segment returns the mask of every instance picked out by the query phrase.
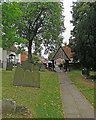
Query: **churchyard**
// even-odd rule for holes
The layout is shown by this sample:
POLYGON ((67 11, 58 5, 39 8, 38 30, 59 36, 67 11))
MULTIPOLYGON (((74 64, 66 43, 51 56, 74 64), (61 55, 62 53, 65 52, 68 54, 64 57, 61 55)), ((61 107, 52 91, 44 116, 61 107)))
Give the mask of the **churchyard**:
MULTIPOLYGON (((42 72, 40 70, 40 88, 35 87, 31 87, 25 86, 27 87, 21 86, 23 85, 15 86, 13 85, 14 81, 15 69, 17 68, 15 68, 11 71, 6 71, 4 68, 2 71, 2 99, 6 99, 4 98, 10 99, 14 99, 12 100, 16 101, 16 108, 15 112, 11 113, 3 113, 2 117, 5 118, 64 118, 63 106, 62 103, 60 93, 60 87, 58 79, 57 73, 48 71, 42 72)), ((30 73, 30 71, 29 70, 25 72, 28 72, 29 75, 30 73)), ((25 77, 26 79, 28 78, 26 77, 25 77)), ((26 74, 28 73, 24 73, 26 74)))

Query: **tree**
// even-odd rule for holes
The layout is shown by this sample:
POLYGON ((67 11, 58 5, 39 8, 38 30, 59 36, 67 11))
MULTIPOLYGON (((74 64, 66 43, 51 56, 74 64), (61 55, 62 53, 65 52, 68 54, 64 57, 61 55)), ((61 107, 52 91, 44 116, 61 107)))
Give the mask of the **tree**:
POLYGON ((50 54, 49 52, 48 59, 50 60, 57 50, 58 49, 54 49, 54 52, 53 50, 50 54))
POLYGON ((32 61, 33 63, 38 62, 40 61, 39 57, 33 54, 32 57, 32 61))
POLYGON ((75 62, 78 61, 78 55, 77 51, 78 49, 76 47, 76 41, 77 43, 76 39, 77 40, 76 36, 77 32, 77 28, 78 24, 84 17, 85 15, 86 17, 89 7, 90 9, 89 2, 73 2, 72 11, 71 12, 72 16, 72 20, 70 21, 73 25, 74 27, 72 31, 71 32, 73 39, 72 39, 70 44, 71 50, 71 51, 75 53, 74 55, 73 53, 73 59, 75 62))
POLYGON ((17 3, 16 2, 12 2, 11 4, 11 2, 9 3, 4 2, 2 5, 2 47, 8 49, 16 42, 21 42, 19 41, 23 42, 27 42, 22 38, 20 38, 20 36, 16 34, 16 25, 22 17, 22 12, 19 8, 17 3))
POLYGON ((32 46, 35 46, 35 51, 36 49, 38 50, 43 45, 44 45, 46 49, 45 53, 46 52, 52 51, 55 47, 60 45, 61 44, 62 44, 63 39, 61 33, 64 32, 65 28, 64 27, 64 16, 62 14, 63 6, 62 8, 62 3, 55 2, 57 3, 45 2, 41 3, 37 2, 33 2, 31 3, 19 3, 19 6, 22 12, 23 12, 23 16, 21 20, 18 24, 17 32, 20 36, 28 41, 27 48, 28 46, 28 58, 31 62, 32 58, 32 46))
MULTIPOLYGON (((74 22, 76 23, 75 26, 76 29, 74 33, 73 31, 74 34, 73 34, 75 38, 74 37, 73 46, 71 46, 74 50, 76 55, 77 55, 80 62, 81 62, 82 66, 86 68, 88 72, 88 76, 89 75, 89 71, 91 67, 95 72, 96 70, 96 52, 95 54, 96 48, 96 32, 95 34, 96 28, 96 9, 95 5, 96 7, 96 2, 93 3, 92 3, 85 4, 90 6, 86 8, 88 8, 87 10, 85 8, 85 12, 86 10, 88 12, 83 13, 85 14, 81 17, 83 19, 80 19, 80 17, 79 16, 77 24, 76 21, 74 22)), ((82 14, 83 12, 82 13, 83 10, 81 9, 80 8, 81 12, 82 14)), ((84 8, 84 6, 80 7, 83 8, 84 8)), ((82 4, 86 5, 83 3, 82 3, 82 4)))

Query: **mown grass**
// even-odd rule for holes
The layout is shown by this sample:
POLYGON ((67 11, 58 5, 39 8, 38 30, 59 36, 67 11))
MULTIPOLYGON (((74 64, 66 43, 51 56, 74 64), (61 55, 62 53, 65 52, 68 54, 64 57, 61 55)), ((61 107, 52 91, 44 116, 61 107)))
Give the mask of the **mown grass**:
POLYGON ((88 100, 96 110, 96 104, 94 100, 95 100, 95 94, 96 92, 94 92, 96 89, 94 84, 94 80, 90 79, 92 80, 88 79, 85 79, 84 76, 81 75, 81 70, 71 70, 73 71, 69 72, 66 73, 69 78, 77 87, 86 98, 87 100, 88 98, 88 100))
POLYGON ((17 113, 7 114, 3 114, 3 118, 27 118, 28 115, 30 119, 31 118, 64 118, 63 108, 60 93, 60 88, 57 74, 53 72, 48 71, 40 73, 40 88, 24 87, 19 87, 13 86, 13 82, 15 69, 12 71, 7 71, 3 70, 2 73, 2 98, 12 99, 16 101, 16 105, 23 106, 27 107, 28 108, 28 112, 23 114, 17 113))

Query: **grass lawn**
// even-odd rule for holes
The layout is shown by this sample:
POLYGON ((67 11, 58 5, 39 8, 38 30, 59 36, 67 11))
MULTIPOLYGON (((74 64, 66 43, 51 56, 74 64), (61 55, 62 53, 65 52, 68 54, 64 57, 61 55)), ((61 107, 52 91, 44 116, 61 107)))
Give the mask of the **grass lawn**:
POLYGON ((57 74, 53 72, 48 71, 40 73, 40 88, 24 87, 19 87, 13 86, 13 81, 15 69, 12 70, 14 71, 7 71, 3 70, 2 73, 2 96, 3 100, 5 98, 12 99, 16 101, 16 105, 20 105, 24 106, 28 108, 28 112, 23 114, 19 113, 7 114, 3 114, 3 118, 27 118, 28 115, 30 119, 31 118, 64 118, 64 115, 62 103, 60 93, 60 88, 57 74))
POLYGON ((69 78, 77 87, 86 98, 86 99, 90 100, 89 101, 96 110, 96 103, 94 103, 95 98, 95 94, 96 92, 94 92, 96 89, 94 87, 94 80, 86 79, 81 75, 81 71, 79 70, 71 70, 73 71, 69 72, 66 73, 69 78))

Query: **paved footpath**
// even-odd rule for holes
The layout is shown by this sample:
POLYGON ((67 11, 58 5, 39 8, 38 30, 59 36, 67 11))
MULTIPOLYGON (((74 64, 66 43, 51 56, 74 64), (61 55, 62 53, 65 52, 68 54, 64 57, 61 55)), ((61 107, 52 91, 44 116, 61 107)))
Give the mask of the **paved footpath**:
POLYGON ((64 106, 65 118, 94 118, 94 111, 92 106, 91 105, 81 93, 77 88, 68 78, 62 70, 61 70, 57 67, 56 66, 56 71, 58 74, 60 84, 61 90, 62 101, 64 106))

